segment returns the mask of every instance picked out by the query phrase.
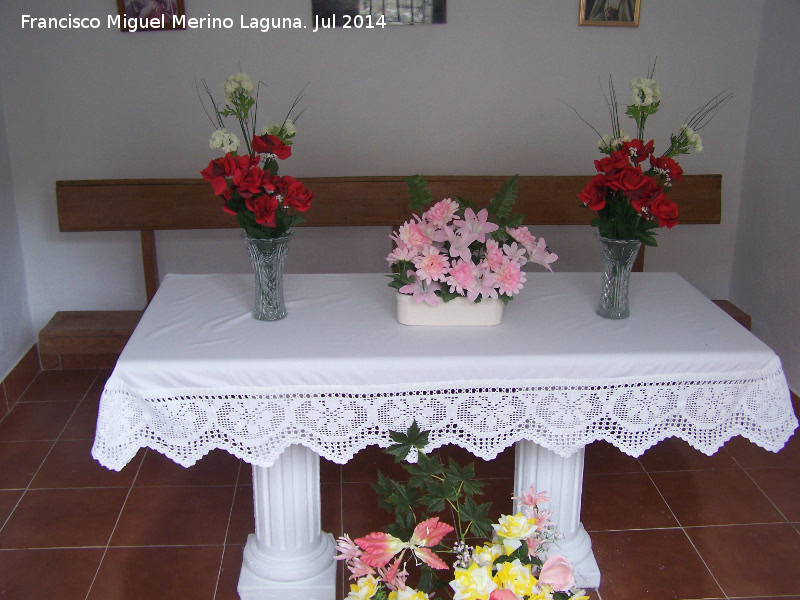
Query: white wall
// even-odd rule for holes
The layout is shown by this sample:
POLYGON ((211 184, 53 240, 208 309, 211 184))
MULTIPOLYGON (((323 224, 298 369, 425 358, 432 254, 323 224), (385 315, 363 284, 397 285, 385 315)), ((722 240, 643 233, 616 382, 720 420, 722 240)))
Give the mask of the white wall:
POLYGON ((800 44, 797 39, 800 23, 797 3, 791 0, 767 0, 759 50, 742 188, 742 202, 736 240, 731 299, 752 315, 754 332, 781 356, 790 386, 794 390, 800 389, 800 263, 800 243, 795 226, 800 220, 800 198, 795 175, 800 157, 797 147, 800 131, 798 120, 798 99, 800 91, 797 69, 800 62, 800 44))
POLYGON ((0 112, 0 212, 3 216, 0 220, 0 380, 4 378, 30 348, 35 340, 29 309, 22 252, 20 242, 9 160, 9 155, 2 112, 0 112))
MULTIPOLYGON (((213 155, 206 145, 210 129, 196 97, 194 80, 204 76, 214 88, 238 66, 269 83, 270 95, 262 99, 261 124, 277 120, 306 81, 308 109, 300 121, 294 154, 281 171, 298 176, 410 174, 591 174, 596 138, 560 101, 568 101, 602 129, 608 129, 599 83, 612 73, 624 97, 628 78, 645 73, 650 59, 657 56, 664 108, 648 129, 660 149, 685 114, 721 89, 730 88, 736 97, 704 133, 706 151, 682 162, 687 173, 723 173, 723 225, 683 226, 662 233, 660 248, 648 252, 648 269, 678 271, 711 297, 728 297, 744 150, 763 1, 746 0, 644 0, 639 28, 579 27, 578 0, 508 0, 503 3, 469 0, 448 3, 447 25, 335 31, 275 30, 265 33, 237 29, 125 33, 104 28, 98 31, 35 31, 19 29, 20 12, 31 11, 37 16, 105 16, 115 8, 112 0, 41 0, 32 4, 0 3, 3 103, 32 318, 38 330, 56 310, 142 307, 144 295, 137 233, 58 233, 53 182, 62 179, 194 177, 213 155)), ((339 231, 299 230, 290 253, 289 268, 294 271, 384 270, 388 230, 339 231)), ((235 231, 159 234, 160 271, 250 270, 235 231)), ((298 16, 310 25, 310 0, 229 0, 186 0, 188 16, 298 16)), ((599 263, 589 227, 538 228, 561 258, 560 270, 594 269, 599 263)))

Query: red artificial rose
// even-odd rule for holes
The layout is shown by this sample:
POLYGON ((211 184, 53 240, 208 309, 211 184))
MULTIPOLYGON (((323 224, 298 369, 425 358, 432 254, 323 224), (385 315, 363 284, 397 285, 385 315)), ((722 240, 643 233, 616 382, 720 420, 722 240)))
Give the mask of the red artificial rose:
POLYGON ((651 156, 654 150, 654 140, 651 140, 645 145, 641 139, 636 139, 629 142, 624 142, 621 149, 623 151, 629 156, 630 156, 634 163, 638 164, 644 161, 649 156, 651 156))
POLYGON ((606 188, 607 180, 606 176, 602 174, 598 174, 593 177, 578 197, 585 206, 592 210, 598 211, 604 208, 606 203, 606 188))
POLYGON ((223 157, 210 161, 207 167, 200 172, 205 181, 210 182, 215 195, 219 195, 226 191, 227 187, 227 183, 226 178, 232 176, 236 170, 236 164, 233 156, 229 153, 223 157))
POLYGON ((266 134, 262 136, 254 136, 252 145, 254 152, 273 154, 279 159, 284 160, 291 155, 291 146, 287 145, 280 139, 276 136, 271 134, 266 134))
POLYGON ((674 227, 678 222, 678 206, 673 202, 662 192, 655 197, 650 204, 649 209, 652 214, 659 219, 659 226, 670 228, 674 227))
POLYGON ((616 191, 630 192, 646 185, 646 180, 651 178, 644 175, 639 167, 634 167, 629 165, 628 167, 607 178, 607 183, 608 187, 616 191))
POLYGON ((626 167, 630 166, 629 155, 621 150, 616 151, 611 153, 611 155, 600 160, 595 160, 595 166, 598 172, 610 176, 615 174, 626 167))
POLYGON ((241 197, 247 198, 265 191, 271 191, 275 188, 270 181, 269 173, 264 171, 258 166, 254 166, 247 169, 238 169, 233 177, 233 183, 241 197))
POLYGON ((642 214, 644 208, 648 206, 654 197, 655 197, 663 191, 652 177, 644 176, 645 180, 642 186, 636 189, 627 192, 630 199, 631 205, 639 214, 642 214))
POLYGON ((683 170, 678 163, 671 158, 666 156, 658 157, 650 156, 650 163, 652 168, 666 171, 670 179, 678 182, 682 180, 683 170))
POLYGON ((309 190, 299 181, 290 176, 282 176, 277 187, 278 193, 283 194, 283 201, 284 205, 291 207, 300 212, 304 212, 308 210, 315 195, 309 190))
POLYGON ((259 224, 269 227, 276 227, 275 213, 278 207, 278 202, 275 195, 265 194, 260 196, 247 198, 245 202, 248 209, 254 213, 255 217, 255 221, 259 224))

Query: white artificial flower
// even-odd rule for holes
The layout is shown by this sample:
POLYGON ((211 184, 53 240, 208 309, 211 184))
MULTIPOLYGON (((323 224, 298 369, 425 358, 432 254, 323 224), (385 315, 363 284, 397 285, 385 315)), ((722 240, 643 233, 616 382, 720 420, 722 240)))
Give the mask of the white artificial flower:
POLYGON ((240 72, 228 78, 223 85, 223 89, 226 95, 226 98, 229 102, 238 90, 242 90, 245 94, 249 95, 254 91, 254 86, 249 76, 245 73, 240 72))
POLYGON ((226 153, 236 151, 240 145, 240 141, 236 135, 227 131, 226 129, 220 129, 213 132, 209 141, 209 146, 213 149, 220 149, 226 153))
POLYGON ((636 77, 630 83, 633 99, 633 104, 637 106, 649 106, 661 100, 660 90, 656 81, 652 79, 636 77))
POLYGON ((702 152, 703 149, 702 140, 699 134, 698 134, 687 125, 682 125, 681 130, 686 140, 688 145, 693 148, 697 152, 702 152))
POLYGON ((274 135, 280 137, 290 137, 296 134, 296 128, 291 119, 287 119, 283 124, 277 124, 269 125, 265 127, 262 135, 274 135), (283 133, 283 136, 278 136, 282 129, 283 133))

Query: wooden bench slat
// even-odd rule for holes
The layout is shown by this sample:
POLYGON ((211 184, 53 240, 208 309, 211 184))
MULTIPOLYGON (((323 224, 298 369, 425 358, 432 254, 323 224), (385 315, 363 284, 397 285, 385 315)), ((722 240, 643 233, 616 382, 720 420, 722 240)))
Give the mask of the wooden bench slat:
MULTIPOLYGON (((165 230, 223 228, 238 227, 235 218, 221 210, 221 199, 213 195, 210 185, 200 179, 178 179, 147 180, 56 181, 56 193, 60 231, 165 230)), ((408 218, 407 184, 399 177, 382 177, 302 178, 305 185, 316 193, 313 209, 306 214, 308 226, 398 226, 408 218)), ((526 215, 526 224, 536 225, 588 224, 595 214, 580 205, 577 196, 589 180, 590 176, 522 176, 519 181, 519 193, 515 211, 526 215)), ((721 221, 721 175, 690 175, 671 189, 670 196, 679 204, 681 224, 713 224, 721 221)), ((482 203, 496 194, 507 176, 431 176, 426 179, 435 198, 460 196, 482 203)))

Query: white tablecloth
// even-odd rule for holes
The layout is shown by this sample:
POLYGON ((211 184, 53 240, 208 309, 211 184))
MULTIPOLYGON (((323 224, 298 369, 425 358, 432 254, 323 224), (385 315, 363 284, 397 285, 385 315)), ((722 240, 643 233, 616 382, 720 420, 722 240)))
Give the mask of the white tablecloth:
POLYGON ((431 448, 452 442, 487 460, 518 440, 527 438, 565 457, 594 440, 605 439, 635 457, 665 437, 678 436, 709 455, 738 434, 772 451, 780 450, 797 426, 779 357, 675 273, 635 273, 631 283, 631 317, 620 321, 602 319, 594 313, 600 282, 598 273, 530 273, 524 291, 506 307, 502 325, 484 328, 438 328, 401 326, 395 320, 395 294, 382 274, 289 275, 285 278, 288 318, 273 323, 251 319, 254 282, 250 275, 167 275, 136 329, 103 391, 93 454, 104 466, 119 470, 143 447, 151 447, 187 467, 214 448, 222 448, 253 464, 268 467, 291 444, 301 444, 328 459, 343 464, 368 445, 389 445, 389 430, 403 430, 414 419, 431 433, 431 448))

